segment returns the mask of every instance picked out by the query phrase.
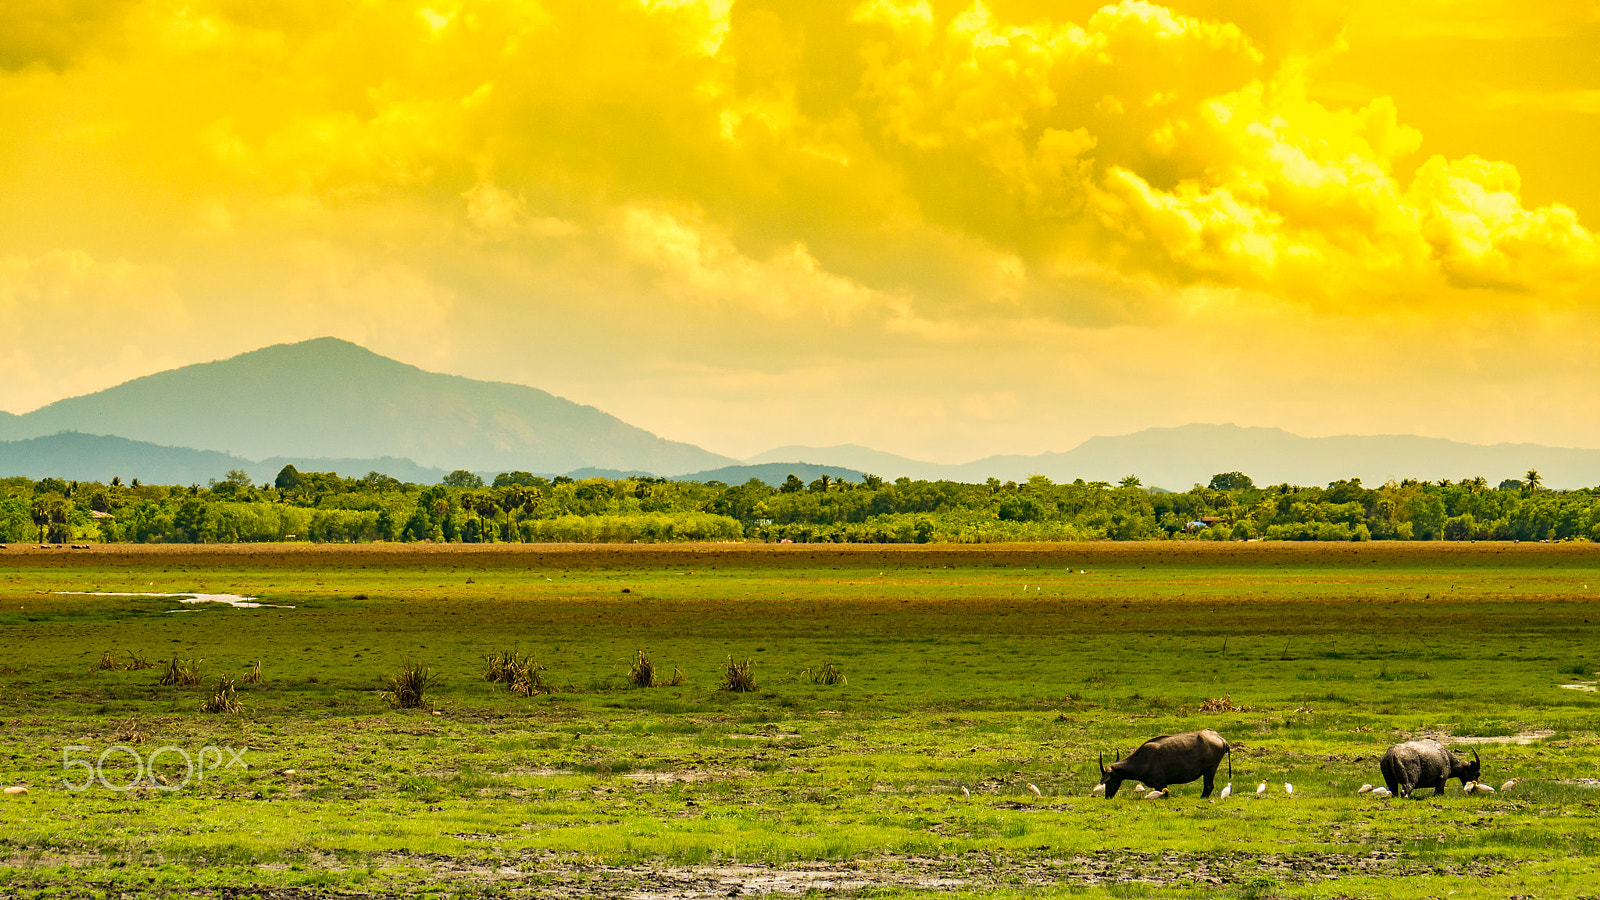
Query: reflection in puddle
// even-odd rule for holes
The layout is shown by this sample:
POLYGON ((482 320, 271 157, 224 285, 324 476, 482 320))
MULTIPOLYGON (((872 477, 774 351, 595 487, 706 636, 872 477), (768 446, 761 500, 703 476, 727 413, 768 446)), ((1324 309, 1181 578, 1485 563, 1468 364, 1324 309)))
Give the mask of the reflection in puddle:
POLYGON ((89 596, 162 598, 177 599, 179 603, 190 604, 220 603, 238 608, 270 608, 295 609, 292 605, 265 604, 257 602, 257 598, 230 594, 184 593, 118 592, 56 591, 57 594, 89 596))
POLYGON ((1588 692, 1597 692, 1597 682, 1589 681, 1583 681, 1573 684, 1566 684, 1560 685, 1561 688, 1588 692))

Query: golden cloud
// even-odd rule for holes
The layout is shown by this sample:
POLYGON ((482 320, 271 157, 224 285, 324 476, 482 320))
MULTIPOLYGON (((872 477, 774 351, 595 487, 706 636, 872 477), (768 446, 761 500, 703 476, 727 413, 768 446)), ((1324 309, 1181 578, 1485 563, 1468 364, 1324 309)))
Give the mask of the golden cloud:
MULTIPOLYGON (((1403 41, 1405 29, 1339 3, 1123 0, 1068 15, 1046 0, 421 0, 412 4, 333 0, 23 0, 0 9, 0 286, 0 315, 20 343, 61 332, 27 309, 52 291, 114 305, 136 322, 150 309, 191 316, 195 328, 288 340, 328 331, 440 362, 470 327, 514 343, 490 323, 606 315, 611 326, 677 316, 674 345, 775 369, 817 365, 819 346, 842 357, 921 359, 941 378, 961 368, 942 360, 963 347, 970 371, 1025 347, 1113 366, 1122 350, 1090 347, 1092 334, 1134 327, 1158 337, 1205 319, 1215 331, 1312 328, 1323 317, 1438 317, 1446 306, 1476 315, 1528 302, 1586 335, 1595 329, 1570 317, 1600 277, 1595 234, 1554 189, 1511 164, 1432 147, 1386 95, 1319 91, 1321 64, 1364 33, 1403 41)), ((1485 106, 1584 116, 1594 109, 1593 85, 1551 81, 1487 91, 1485 106)), ((991 416, 1024 415, 1031 401, 997 383, 950 395, 987 398, 951 408, 991 416)), ((1530 35, 1592 27, 1544 1, 1530 8, 1530 35)), ((1484 0, 1465 9, 1462 29, 1493 30, 1521 8, 1484 0)), ((1414 29, 1447 32, 1453 3, 1409 6, 1414 29)))

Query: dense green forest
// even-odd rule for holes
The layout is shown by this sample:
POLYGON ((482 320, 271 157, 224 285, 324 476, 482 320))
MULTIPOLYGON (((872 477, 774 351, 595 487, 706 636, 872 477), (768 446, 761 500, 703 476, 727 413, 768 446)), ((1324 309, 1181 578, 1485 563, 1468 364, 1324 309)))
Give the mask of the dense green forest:
POLYGON ((523 472, 501 473, 490 485, 468 471, 456 471, 436 485, 407 484, 377 472, 354 479, 286 467, 271 485, 256 485, 239 470, 205 487, 76 482, 0 478, 0 540, 15 542, 166 542, 183 543, 301 541, 565 542, 762 541, 886 543, 1197 539, 1218 540, 1600 540, 1600 489, 1557 491, 1542 488, 1537 472, 1492 486, 1486 480, 1393 482, 1371 489, 1352 479, 1321 487, 1257 486, 1243 473, 1230 471, 1184 493, 1149 490, 1131 475, 1117 484, 1077 481, 1061 485, 1037 475, 1024 483, 885 480, 867 474, 860 483, 822 477, 808 484, 793 476, 777 488, 754 479, 739 486, 649 478, 546 479, 523 472))

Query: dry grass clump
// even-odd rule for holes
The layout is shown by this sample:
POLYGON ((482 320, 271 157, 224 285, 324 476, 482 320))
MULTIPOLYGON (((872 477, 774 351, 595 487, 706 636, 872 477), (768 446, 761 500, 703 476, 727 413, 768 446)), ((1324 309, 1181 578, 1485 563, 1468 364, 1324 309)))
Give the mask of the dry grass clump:
POLYGON ((155 667, 143 657, 131 651, 125 651, 129 658, 125 663, 120 660, 118 651, 106 650, 94 668, 101 671, 112 670, 137 670, 155 667))
POLYGON ((543 693, 554 693, 554 687, 547 683, 541 673, 547 669, 532 654, 520 655, 513 651, 500 651, 485 655, 486 665, 484 680, 494 683, 504 684, 511 693, 521 696, 533 696, 543 693))
POLYGON ((202 680, 199 665, 203 660, 189 659, 185 660, 174 657, 169 661, 165 672, 160 679, 159 684, 167 686, 192 686, 200 684, 202 680))
POLYGON ((436 685, 439 679, 425 666, 419 663, 407 662, 396 675, 384 677, 383 682, 388 689, 383 696, 391 707, 399 709, 418 708, 422 707, 427 690, 436 685))
POLYGON ((734 661, 730 655, 727 660, 722 683, 718 690, 734 692, 751 692, 759 689, 753 674, 753 661, 747 658, 741 662, 734 661))
POLYGON ((1214 713, 1221 712, 1240 712, 1243 708, 1231 702, 1231 695, 1225 695, 1220 698, 1211 698, 1204 701, 1198 709, 1202 712, 1214 713))
POLYGON ((246 683, 259 683, 261 678, 261 662, 258 658, 249 669, 247 669, 241 680, 246 683))
POLYGON ((657 678, 655 666, 645 654, 643 650, 639 650, 628 674, 629 684, 638 687, 675 686, 687 683, 688 679, 678 668, 674 667, 672 678, 664 681, 657 678))
POLYGON ((654 665, 641 648, 638 652, 628 674, 629 683, 637 687, 652 687, 656 685, 654 665))
POLYGON ((209 713, 238 713, 243 708, 237 698, 235 680, 230 676, 219 676, 214 691, 201 703, 201 711, 209 713))
POLYGON ((838 685, 847 684, 847 678, 837 666, 831 663, 819 668, 807 668, 800 673, 802 678, 814 684, 829 685, 838 685))
POLYGON ((135 718, 131 717, 113 733, 112 739, 120 744, 137 744, 142 742, 145 737, 144 733, 140 730, 135 718))

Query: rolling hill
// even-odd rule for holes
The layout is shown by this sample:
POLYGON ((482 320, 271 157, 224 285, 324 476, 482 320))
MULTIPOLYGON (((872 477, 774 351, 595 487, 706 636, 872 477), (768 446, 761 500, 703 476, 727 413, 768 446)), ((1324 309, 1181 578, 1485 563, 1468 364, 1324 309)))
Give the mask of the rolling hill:
POLYGON ((241 459, 369 460, 387 457, 406 459, 428 469, 560 473, 583 467, 675 473, 717 468, 737 462, 686 443, 668 441, 604 413, 530 387, 427 372, 338 339, 322 338, 294 344, 276 345, 217 362, 192 365, 143 377, 93 394, 60 401, 26 414, 0 419, 0 440, 17 441, 75 431, 173 447, 220 452, 241 459))

